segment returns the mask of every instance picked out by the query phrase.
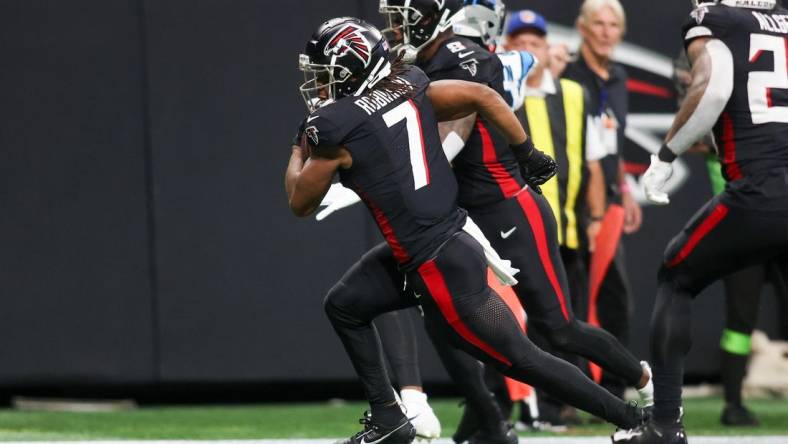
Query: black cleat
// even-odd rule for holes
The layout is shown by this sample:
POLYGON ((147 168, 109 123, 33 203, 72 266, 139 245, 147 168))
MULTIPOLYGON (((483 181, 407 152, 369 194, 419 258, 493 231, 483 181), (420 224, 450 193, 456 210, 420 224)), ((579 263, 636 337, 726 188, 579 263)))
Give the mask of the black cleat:
POLYGON ((650 419, 649 421, 633 429, 616 431, 611 438, 613 444, 625 443, 630 444, 687 444, 687 437, 682 423, 680 419, 673 424, 666 426, 661 425, 650 419))
POLYGON ((469 444, 518 444, 519 439, 511 424, 503 420, 499 425, 498 429, 493 431, 480 430, 469 439, 469 444))
POLYGON ((721 422, 723 425, 735 427, 755 427, 760 425, 758 420, 751 411, 741 404, 728 404, 724 409, 721 416, 721 422))
POLYGON ((369 412, 365 412, 364 417, 359 420, 360 424, 364 425, 364 429, 347 439, 338 441, 334 444, 409 444, 415 439, 416 430, 406 418, 403 418, 399 424, 392 426, 386 426, 374 422, 369 412))
POLYGON ((478 417, 472 407, 466 403, 465 404, 461 419, 457 427, 457 429, 452 438, 455 443, 462 443, 467 441, 479 430, 480 426, 478 417))

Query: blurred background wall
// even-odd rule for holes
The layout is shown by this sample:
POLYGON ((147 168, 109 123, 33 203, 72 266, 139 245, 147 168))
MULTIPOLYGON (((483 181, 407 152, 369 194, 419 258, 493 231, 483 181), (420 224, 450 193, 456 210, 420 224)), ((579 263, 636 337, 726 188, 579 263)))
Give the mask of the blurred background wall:
MULTIPOLYGON (((378 22, 376 0, 288 1, 236 0, 9 0, 0 2, 0 338, 0 386, 8 390, 32 387, 348 381, 355 375, 322 311, 322 295, 365 250, 381 239, 361 206, 338 213, 323 222, 292 217, 286 202, 282 179, 292 133, 306 111, 296 87, 302 82, 296 58, 313 29, 329 16, 356 15, 378 22)), ((637 306, 632 348, 643 358, 657 267, 666 242, 711 193, 702 160, 688 160, 692 174, 669 208, 644 208, 644 228, 626 239, 630 277, 637 306)), ((625 0, 630 25, 625 41, 673 58, 681 46, 679 29, 689 10, 688 0, 625 0)), ((695 344, 688 370, 690 378, 713 378, 718 369, 717 344, 722 324, 722 291, 714 286, 695 303, 695 344)), ((572 26, 581 0, 509 1, 511 9, 535 8, 553 22, 572 26)), ((668 89, 668 95, 632 95, 633 111, 673 112, 674 106, 670 81, 644 72, 645 79, 668 89)), ((424 379, 434 384, 448 380, 425 340, 422 354, 424 379)), ((774 323, 771 297, 765 300, 762 319, 768 331, 774 323)), ((644 156, 635 145, 626 154, 636 160, 644 156)))

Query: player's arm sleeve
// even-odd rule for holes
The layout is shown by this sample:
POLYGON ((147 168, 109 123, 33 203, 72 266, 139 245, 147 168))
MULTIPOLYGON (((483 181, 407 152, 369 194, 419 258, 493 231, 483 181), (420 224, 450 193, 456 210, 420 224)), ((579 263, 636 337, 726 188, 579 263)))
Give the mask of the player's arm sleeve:
POLYGON ((688 89, 687 96, 677 114, 673 124, 667 135, 665 145, 660 149, 659 158, 665 162, 670 162, 700 140, 711 130, 730 99, 733 89, 733 57, 728 47, 719 39, 694 39, 687 50, 692 64, 692 82, 688 89))
POLYGON ((515 111, 522 107, 525 98, 526 82, 527 75, 537 64, 536 58, 530 53, 526 51, 511 51, 503 53, 496 54, 501 61, 503 72, 504 89, 507 95, 507 100, 515 111))

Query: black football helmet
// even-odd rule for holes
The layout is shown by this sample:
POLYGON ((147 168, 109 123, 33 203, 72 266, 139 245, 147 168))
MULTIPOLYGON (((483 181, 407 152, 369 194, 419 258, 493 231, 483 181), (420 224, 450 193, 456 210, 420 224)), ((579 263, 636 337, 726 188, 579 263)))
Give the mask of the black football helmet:
POLYGON ((403 59, 407 62, 415 61, 417 53, 429 44, 442 32, 452 27, 454 23, 462 18, 463 12, 462 8, 463 0, 380 0, 379 12, 387 16, 389 27, 383 31, 391 41, 394 51, 403 55, 403 59))
POLYGON ((305 81, 300 87, 300 91, 310 112, 345 96, 358 96, 391 73, 391 67, 388 43, 377 28, 359 19, 350 17, 341 17, 329 20, 320 26, 306 45, 305 53, 299 56, 299 69, 304 73, 305 81))

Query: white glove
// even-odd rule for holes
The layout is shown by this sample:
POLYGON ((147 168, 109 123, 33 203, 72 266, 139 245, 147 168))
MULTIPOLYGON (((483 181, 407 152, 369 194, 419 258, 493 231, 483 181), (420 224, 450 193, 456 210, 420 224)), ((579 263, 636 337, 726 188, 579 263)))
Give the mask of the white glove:
POLYGON ((651 202, 657 205, 667 205, 669 202, 668 194, 662 191, 673 172, 672 163, 661 161, 657 155, 652 154, 650 166, 644 174, 641 180, 644 187, 646 198, 651 202))
POLYGON ((355 192, 343 186, 339 183, 333 183, 319 205, 326 207, 316 214, 316 221, 321 221, 337 210, 353 205, 361 200, 355 192))
POLYGON ((510 260, 502 259, 469 215, 464 226, 463 230, 474 238, 482 246, 488 266, 491 268, 501 285, 508 286, 512 286, 517 284, 518 280, 514 277, 520 270, 512 266, 510 260))
POLYGON ((408 419, 416 430, 416 436, 413 442, 417 444, 427 444, 439 438, 441 433, 441 425, 439 420, 428 403, 426 394, 417 390, 407 389, 401 390, 401 406, 408 419))

